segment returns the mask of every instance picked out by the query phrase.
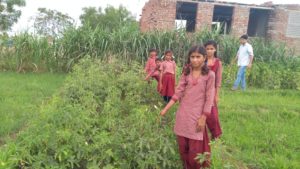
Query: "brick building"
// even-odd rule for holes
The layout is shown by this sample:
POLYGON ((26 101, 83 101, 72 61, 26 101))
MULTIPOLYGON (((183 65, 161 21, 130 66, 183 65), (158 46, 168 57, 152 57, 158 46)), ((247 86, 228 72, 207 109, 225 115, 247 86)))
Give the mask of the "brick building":
POLYGON ((188 32, 200 31, 204 29, 211 29, 214 27, 219 27, 224 34, 231 34, 238 37, 241 35, 246 33, 250 36, 264 37, 273 40, 286 42, 291 47, 295 49, 298 54, 300 53, 300 5, 274 5, 270 2, 267 2, 261 5, 251 5, 245 4, 224 2, 213 0, 199 0, 195 1, 189 0, 149 0, 144 6, 140 20, 140 29, 144 32, 154 30, 165 30, 184 29, 188 32))

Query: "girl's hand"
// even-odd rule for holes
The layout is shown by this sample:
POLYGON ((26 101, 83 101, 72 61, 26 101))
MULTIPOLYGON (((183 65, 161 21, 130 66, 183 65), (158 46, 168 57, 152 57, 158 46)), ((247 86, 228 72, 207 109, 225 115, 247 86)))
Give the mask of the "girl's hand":
POLYGON ((218 103, 219 99, 218 93, 217 95, 216 93, 215 99, 216 105, 218 103))
POLYGON ((161 116, 164 116, 167 112, 175 103, 175 101, 174 100, 170 100, 169 102, 163 109, 160 113, 161 116))
POLYGON ((165 110, 164 108, 160 113, 161 116, 164 116, 167 112, 166 108, 165 110))
POLYGON ((159 92, 162 92, 163 86, 162 88, 162 83, 160 83, 159 88, 159 92))
POLYGON ((201 116, 198 120, 197 127, 197 131, 202 132, 205 130, 206 120, 206 116, 205 115, 201 115, 201 116))

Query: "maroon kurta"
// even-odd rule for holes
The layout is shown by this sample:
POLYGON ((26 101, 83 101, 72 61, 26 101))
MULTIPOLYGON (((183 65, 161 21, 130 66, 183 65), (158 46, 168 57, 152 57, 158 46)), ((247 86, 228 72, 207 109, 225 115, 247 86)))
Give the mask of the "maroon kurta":
POLYGON ((155 64, 156 57, 149 57, 147 61, 145 66, 144 71, 148 74, 152 73, 155 69, 156 67, 156 62, 155 64))
POLYGON ((216 88, 220 88, 221 87, 222 79, 222 64, 220 60, 221 59, 215 58, 215 60, 213 64, 214 65, 208 65, 208 66, 210 69, 211 70, 214 72, 215 72, 215 86, 216 88))
POLYGON ((176 120, 175 124, 174 131, 176 135, 184 137, 195 140, 203 140, 203 132, 197 132, 197 124, 198 120, 202 114, 209 116, 211 112, 212 107, 215 93, 215 74, 211 71, 209 71, 208 75, 202 75, 198 78, 194 79, 191 74, 187 76, 183 74, 180 79, 178 86, 172 98, 175 101, 180 100, 180 104, 178 110, 176 114, 176 120))

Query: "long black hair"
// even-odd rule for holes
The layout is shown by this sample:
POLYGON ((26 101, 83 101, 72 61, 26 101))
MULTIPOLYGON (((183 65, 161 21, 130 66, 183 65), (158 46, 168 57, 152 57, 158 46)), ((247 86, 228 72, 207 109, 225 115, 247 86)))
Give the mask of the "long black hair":
POLYGON ((191 54, 195 52, 200 54, 204 56, 205 58, 206 56, 205 63, 201 68, 201 74, 203 75, 207 75, 209 71, 209 69, 207 65, 207 59, 206 54, 207 56, 206 49, 202 46, 198 45, 194 45, 196 46, 191 47, 188 53, 187 60, 186 64, 183 70, 183 72, 185 75, 189 75, 190 73, 191 67, 191 63, 190 58, 191 54))
POLYGON ((214 57, 217 58, 218 57, 217 54, 217 46, 218 46, 216 42, 217 41, 211 40, 209 40, 204 44, 205 48, 209 45, 212 45, 216 50, 214 54, 214 57))

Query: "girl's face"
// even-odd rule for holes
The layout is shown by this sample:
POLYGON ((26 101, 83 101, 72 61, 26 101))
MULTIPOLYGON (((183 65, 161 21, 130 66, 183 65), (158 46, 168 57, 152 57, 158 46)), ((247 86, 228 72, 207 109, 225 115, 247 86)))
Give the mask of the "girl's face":
POLYGON ((156 60, 156 65, 159 66, 160 66, 161 62, 158 60, 157 62, 156 60))
POLYGON ((172 57, 172 54, 171 53, 167 53, 165 56, 165 59, 168 61, 170 61, 172 57))
POLYGON ((192 68, 200 68, 204 63, 206 58, 207 57, 197 52, 193 52, 190 56, 190 58, 189 56, 192 68))
POLYGON ((157 53, 155 52, 150 52, 149 57, 152 58, 156 57, 157 55, 157 53))
POLYGON ((207 56, 210 57, 214 57, 215 51, 216 53, 216 48, 212 45, 208 45, 204 48, 206 48, 207 56))

